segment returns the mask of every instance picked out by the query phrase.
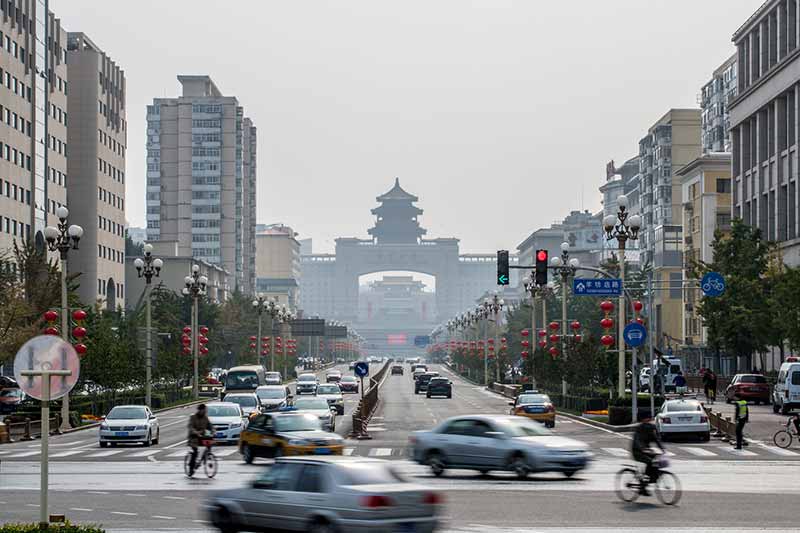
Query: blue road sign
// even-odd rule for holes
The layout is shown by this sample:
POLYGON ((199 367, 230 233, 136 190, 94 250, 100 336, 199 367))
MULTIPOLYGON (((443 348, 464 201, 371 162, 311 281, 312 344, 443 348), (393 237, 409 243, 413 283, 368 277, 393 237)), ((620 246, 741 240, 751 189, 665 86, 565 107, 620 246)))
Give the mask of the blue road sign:
POLYGON ((356 376, 363 378, 369 374, 369 366, 367 362, 357 362, 354 367, 354 372, 356 376))
POLYGON ((573 293, 577 296, 620 296, 623 285, 621 279, 579 278, 573 278, 573 293))
POLYGON ((637 322, 630 323, 624 328, 623 337, 626 344, 631 347, 635 348, 643 345, 647 336, 647 331, 645 327, 637 322))
POLYGON ((724 293, 726 287, 724 278, 720 273, 714 272, 707 272, 703 277, 701 281, 701 288, 705 296, 710 297, 718 297, 724 293))

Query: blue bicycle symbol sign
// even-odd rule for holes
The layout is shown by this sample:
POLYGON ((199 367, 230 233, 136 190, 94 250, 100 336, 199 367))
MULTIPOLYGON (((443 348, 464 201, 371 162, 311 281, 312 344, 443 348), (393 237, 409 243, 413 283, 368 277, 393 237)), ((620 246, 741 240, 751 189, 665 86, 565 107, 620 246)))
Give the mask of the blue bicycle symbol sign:
POLYGON ((708 272, 703 277, 701 281, 701 288, 705 296, 710 297, 716 297, 722 295, 725 291, 726 286, 725 281, 722 275, 716 272, 708 272))

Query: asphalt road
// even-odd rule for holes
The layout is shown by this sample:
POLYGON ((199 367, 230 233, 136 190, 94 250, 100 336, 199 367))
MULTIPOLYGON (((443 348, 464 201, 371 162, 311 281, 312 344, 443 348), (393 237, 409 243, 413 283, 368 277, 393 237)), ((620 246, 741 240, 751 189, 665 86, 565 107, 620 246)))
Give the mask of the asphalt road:
MULTIPOLYGON (((508 400, 449 374, 447 369, 435 368, 455 382, 453 399, 428 398, 415 394, 407 366, 405 376, 388 376, 381 390, 381 401, 369 428, 372 441, 347 441, 346 453, 394 460, 406 477, 441 491, 445 498, 443 531, 475 532, 560 531, 624 531, 629 530, 668 531, 754 531, 772 527, 774 531, 796 531, 797 516, 793 510, 800 495, 800 448, 792 455, 777 453, 773 448, 755 443, 742 455, 718 441, 669 443, 673 471, 680 477, 685 492, 678 508, 662 507, 651 497, 629 506, 619 503, 613 493, 613 474, 627 461, 628 436, 609 432, 559 416, 554 432, 590 443, 597 456, 591 467, 569 481, 559 474, 541 474, 522 482, 502 473, 483 476, 468 471, 450 471, 442 478, 434 478, 426 467, 411 463, 406 455, 409 432, 431 427, 452 415, 475 413, 508 413, 508 400)), ((268 461, 263 460, 254 465, 244 465, 233 447, 221 448, 217 452, 233 452, 222 457, 219 474, 214 480, 184 478, 181 461, 188 410, 175 410, 161 415, 162 424, 176 423, 163 434, 160 452, 146 457, 128 457, 139 448, 108 456, 99 456, 94 432, 53 438, 53 452, 91 450, 53 459, 51 470, 51 512, 63 512, 73 521, 100 523, 114 531, 208 531, 208 526, 197 509, 209 490, 240 486, 251 480, 268 461)), ((0 521, 33 521, 38 518, 38 454, 34 442, 0 447, 0 521), (16 454, 34 452, 21 458, 16 454)), ((352 394, 346 408, 349 415, 358 398, 352 394)))

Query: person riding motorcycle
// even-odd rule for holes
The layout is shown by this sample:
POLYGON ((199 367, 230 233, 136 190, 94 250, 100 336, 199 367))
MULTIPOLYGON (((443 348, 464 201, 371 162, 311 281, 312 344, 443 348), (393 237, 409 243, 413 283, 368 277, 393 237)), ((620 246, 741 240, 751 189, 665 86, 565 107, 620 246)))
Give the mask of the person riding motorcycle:
POLYGON ((201 444, 201 439, 208 433, 213 433, 213 427, 207 415, 206 404, 200 404, 197 408, 197 412, 190 416, 188 427, 188 444, 192 450, 190 465, 190 476, 193 475, 197 461, 198 453, 198 449, 201 444))
POLYGON ((631 452, 635 461, 646 464, 645 475, 640 488, 640 492, 645 495, 649 495, 647 488, 648 483, 655 483, 659 476, 659 470, 657 460, 659 454, 653 448, 653 444, 660 448, 662 453, 665 451, 659 437, 657 428, 653 423, 652 414, 648 411, 640 411, 637 416, 639 423, 634 432, 631 452))

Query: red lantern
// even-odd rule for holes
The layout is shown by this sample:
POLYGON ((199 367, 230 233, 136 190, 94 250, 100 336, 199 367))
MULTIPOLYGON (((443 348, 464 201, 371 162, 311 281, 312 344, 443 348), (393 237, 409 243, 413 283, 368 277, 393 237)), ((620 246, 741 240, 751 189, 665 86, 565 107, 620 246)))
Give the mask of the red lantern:
POLYGON ((199 328, 200 333, 204 335, 207 335, 209 332, 209 328, 205 326, 203 326, 199 328))
POLYGON ((79 343, 74 346, 76 353, 81 356, 86 354, 88 349, 86 345, 81 343, 79 343))
POLYGON ((493 345, 495 342, 496 341, 492 338, 491 338, 487 340, 487 343, 491 345, 493 345))
POLYGON ((86 319, 87 318, 87 314, 84 310, 80 309, 73 311, 72 316, 73 320, 78 321, 82 321, 86 319))
POLYGON ((265 348, 269 348, 269 344, 267 343, 262 343, 262 348, 267 349, 265 348))
POLYGON ((249 340, 254 342, 255 340, 256 342, 257 338, 256 336, 251 336, 250 335, 249 340))
POLYGON ((263 336, 262 339, 263 342, 268 342, 270 341, 270 337, 266 336, 263 336))
POLYGON ((522 351, 521 354, 521 356, 523 359, 527 359, 529 355, 529 352, 527 351, 522 351))
POLYGON ((200 344, 203 345, 207 344, 209 341, 209 339, 208 338, 204 336, 200 336, 199 341, 200 344))
POLYGON ((555 343, 559 341, 559 335, 555 334, 551 334, 549 338, 551 343, 552 342, 555 343))
POLYGON ((506 344, 507 344, 507 338, 504 337, 501 339, 501 343, 506 344))
POLYGON ((250 346, 251 349, 256 349, 257 345, 255 343, 251 343, 250 346))
POLYGON ((79 326, 78 326, 73 329, 72 333, 75 338, 80 339, 86 336, 87 332, 86 328, 79 326))
POLYGON ((571 329, 576 331, 580 329, 581 327, 581 325, 579 321, 572 321, 570 325, 571 329))
POLYGON ((613 327, 614 323, 612 319, 605 317, 607 318, 603 318, 600 322, 601 327, 604 329, 610 329, 613 327))
POLYGON ((265 355, 269 355, 271 352, 270 348, 268 346, 267 348, 263 350, 263 352, 265 355))
POLYGON ((192 351, 190 347, 186 346, 184 346, 183 351, 184 354, 188 355, 192 353, 192 351))
POLYGON ((556 357, 559 353, 558 349, 554 346, 549 349, 549 352, 552 357, 556 357))
POLYGON ((204 355, 207 354, 208 354, 209 350, 204 346, 202 347, 200 347, 199 352, 204 355))
POLYGON ((190 334, 192 332, 192 328, 189 326, 185 326, 182 331, 186 334, 190 334))
POLYGON ((44 313, 44 319, 48 322, 53 322, 57 320, 58 318, 58 313, 53 310, 49 310, 44 313))
POLYGON ((189 336, 184 335, 181 337, 181 341, 184 346, 188 346, 191 344, 191 340, 189 336))
POLYGON ((275 342, 277 343, 281 343, 282 342, 282 338, 279 336, 275 338, 275 342))
POLYGON ((521 336, 523 337, 527 337, 530 335, 530 331, 527 329, 525 329, 521 331, 521 336))
POLYGON ((580 334, 576 334, 574 337, 574 340, 579 343, 582 341, 582 336, 580 334))
POLYGON ((521 342, 521 346, 525 348, 529 347, 530 345, 529 341, 527 340, 522 340, 521 342))
POLYGON ((265 356, 268 355, 269 352, 266 350, 262 350, 261 355, 265 356))
POLYGON ((645 321, 640 317, 638 317, 634 320, 639 324, 644 325, 645 321))
POLYGON ((549 329, 553 331, 556 331, 561 328, 558 322, 553 321, 548 325, 549 329))
POLYGON ((495 348, 493 345, 490 345, 488 348, 488 349, 490 352, 494 352, 495 348))
POLYGON ((538 333, 537 333, 540 338, 542 338, 546 337, 547 333, 546 330, 542 329, 543 330, 539 330, 538 333))
POLYGON ((48 326, 50 327, 45 328, 44 333, 46 335, 51 335, 58 336, 59 332, 57 328, 53 326, 48 326))
POLYGON ((638 312, 642 311, 643 307, 643 303, 640 301, 637 300, 633 302, 633 306, 635 311, 638 312))
POLYGON ((538 346, 541 348, 545 348, 547 345, 547 341, 545 340, 541 340, 538 342, 538 346))
POLYGON ((610 335, 603 335, 601 338, 601 342, 604 346, 609 347, 614 344, 614 337, 610 335))
POLYGON ((613 311, 614 309, 614 304, 610 301, 606 300, 606 301, 601 302, 600 306, 601 310, 605 312, 605 313, 609 313, 613 311))

